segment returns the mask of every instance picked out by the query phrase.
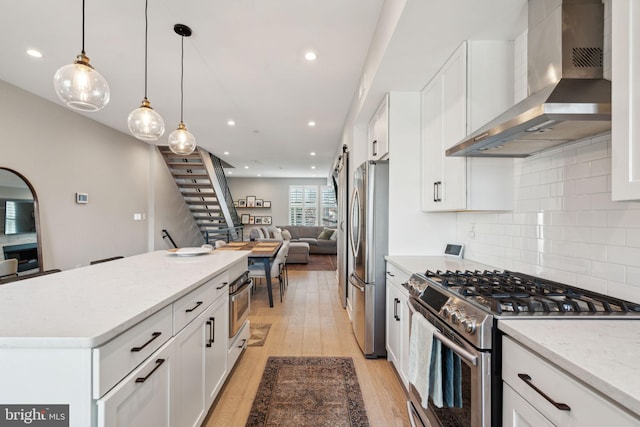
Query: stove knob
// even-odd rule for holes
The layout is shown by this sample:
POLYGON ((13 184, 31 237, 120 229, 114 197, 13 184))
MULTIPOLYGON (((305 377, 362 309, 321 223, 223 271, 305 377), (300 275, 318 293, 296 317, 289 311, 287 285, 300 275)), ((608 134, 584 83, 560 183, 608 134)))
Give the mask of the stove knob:
POLYGON ((462 321, 462 325, 465 331, 470 334, 474 334, 476 330, 476 323, 475 319, 471 318, 467 318, 462 321))
POLYGON ((451 322, 454 324, 458 324, 462 318, 463 316, 463 315, 460 310, 455 310, 451 315, 451 322))
POLYGON ((441 310, 443 315, 445 319, 448 319, 450 317, 453 310, 451 306, 448 304, 446 304, 441 310))

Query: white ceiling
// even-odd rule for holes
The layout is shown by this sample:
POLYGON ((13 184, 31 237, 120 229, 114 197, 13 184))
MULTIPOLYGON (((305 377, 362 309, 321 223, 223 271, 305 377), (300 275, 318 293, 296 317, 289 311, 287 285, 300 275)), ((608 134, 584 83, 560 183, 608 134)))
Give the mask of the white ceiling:
MULTIPOLYGON (((191 26, 193 36, 185 40, 184 121, 201 146, 235 167, 232 176, 251 177, 326 177, 341 140, 342 132, 364 68, 372 66, 368 53, 384 0, 149 0, 149 70, 148 96, 153 108, 163 116, 167 130, 159 143, 166 144, 167 135, 178 126, 180 115, 180 37, 172 31, 175 23, 191 26), (318 60, 312 63, 303 60, 303 54, 308 48, 318 51, 318 60), (229 118, 237 122, 233 128, 226 125, 229 118), (318 124, 313 128, 306 125, 311 119, 318 124)), ((523 0, 409 0, 400 21, 404 29, 395 35, 379 68, 380 74, 371 84, 369 102, 362 111, 368 115, 383 93, 390 90, 419 90, 458 43, 465 38, 512 36, 514 31, 522 29, 523 0)), ((0 27, 0 79, 61 105, 53 90, 53 76, 58 68, 72 62, 81 49, 81 0, 1 0, 0 27), (29 48, 39 49, 45 56, 40 59, 31 58, 24 52, 29 48)), ((144 0, 86 0, 85 50, 93 65, 107 80, 111 89, 111 102, 104 109, 94 113, 79 113, 127 134, 128 113, 139 106, 144 94, 144 0)), ((386 0, 385 8, 402 0, 386 0)))

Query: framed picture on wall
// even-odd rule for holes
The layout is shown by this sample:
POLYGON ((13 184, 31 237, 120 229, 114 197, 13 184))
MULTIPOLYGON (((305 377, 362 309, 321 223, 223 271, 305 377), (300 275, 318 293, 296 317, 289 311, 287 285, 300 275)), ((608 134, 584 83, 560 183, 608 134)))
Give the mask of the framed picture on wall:
POLYGON ((255 206, 258 207, 263 207, 263 200, 261 199, 257 199, 255 203, 255 206))
POLYGON ((255 218, 255 222, 253 223, 258 224, 262 224, 262 217, 256 216, 255 218))
POLYGON ((244 224, 249 224, 250 216, 249 214, 242 214, 241 217, 241 223, 244 224))
POLYGON ((246 201, 246 207, 255 207, 256 197, 254 196, 247 196, 246 201))
POLYGON ((249 220, 249 224, 254 224, 254 219, 256 219, 252 216, 250 216, 249 220))
POLYGON ((239 199, 238 202, 238 207, 245 207, 247 206, 246 199, 239 199))
POLYGON ((270 225, 272 222, 272 217, 270 216, 263 216, 262 219, 262 224, 265 224, 270 225))
POLYGON ((234 201, 234 207, 239 207, 239 201, 234 201))
POLYGON ((271 201, 264 201, 263 206, 263 207, 267 208, 271 208, 271 201))

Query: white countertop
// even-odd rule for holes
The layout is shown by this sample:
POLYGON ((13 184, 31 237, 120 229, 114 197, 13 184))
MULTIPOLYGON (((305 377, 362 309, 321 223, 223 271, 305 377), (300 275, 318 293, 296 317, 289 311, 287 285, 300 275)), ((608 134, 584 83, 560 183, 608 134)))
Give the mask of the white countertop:
POLYGON ((386 256, 385 259, 406 273, 410 275, 414 273, 424 273, 427 269, 432 270, 463 270, 495 270, 497 268, 483 264, 470 260, 446 256, 386 256))
POLYGON ((8 284, 0 286, 0 348, 87 348, 99 346, 223 271, 230 265, 247 257, 249 251, 214 251, 208 254, 187 257, 173 255, 166 251, 157 251, 8 284))
POLYGON ((566 319, 552 320, 543 319, 531 320, 514 320, 499 320, 499 329, 549 361, 568 372, 610 399, 640 416, 640 320, 594 320, 588 319, 570 320, 566 319))

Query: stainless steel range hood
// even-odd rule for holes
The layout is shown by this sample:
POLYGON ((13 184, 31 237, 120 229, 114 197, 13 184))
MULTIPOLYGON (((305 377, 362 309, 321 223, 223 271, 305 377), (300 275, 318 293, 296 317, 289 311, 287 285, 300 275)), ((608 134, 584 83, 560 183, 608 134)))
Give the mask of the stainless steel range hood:
POLYGON ((609 131, 611 127, 611 82, 603 78, 603 54, 604 10, 601 0, 528 0, 528 86, 529 96, 445 152, 447 156, 502 157, 525 157, 551 147, 609 131))

